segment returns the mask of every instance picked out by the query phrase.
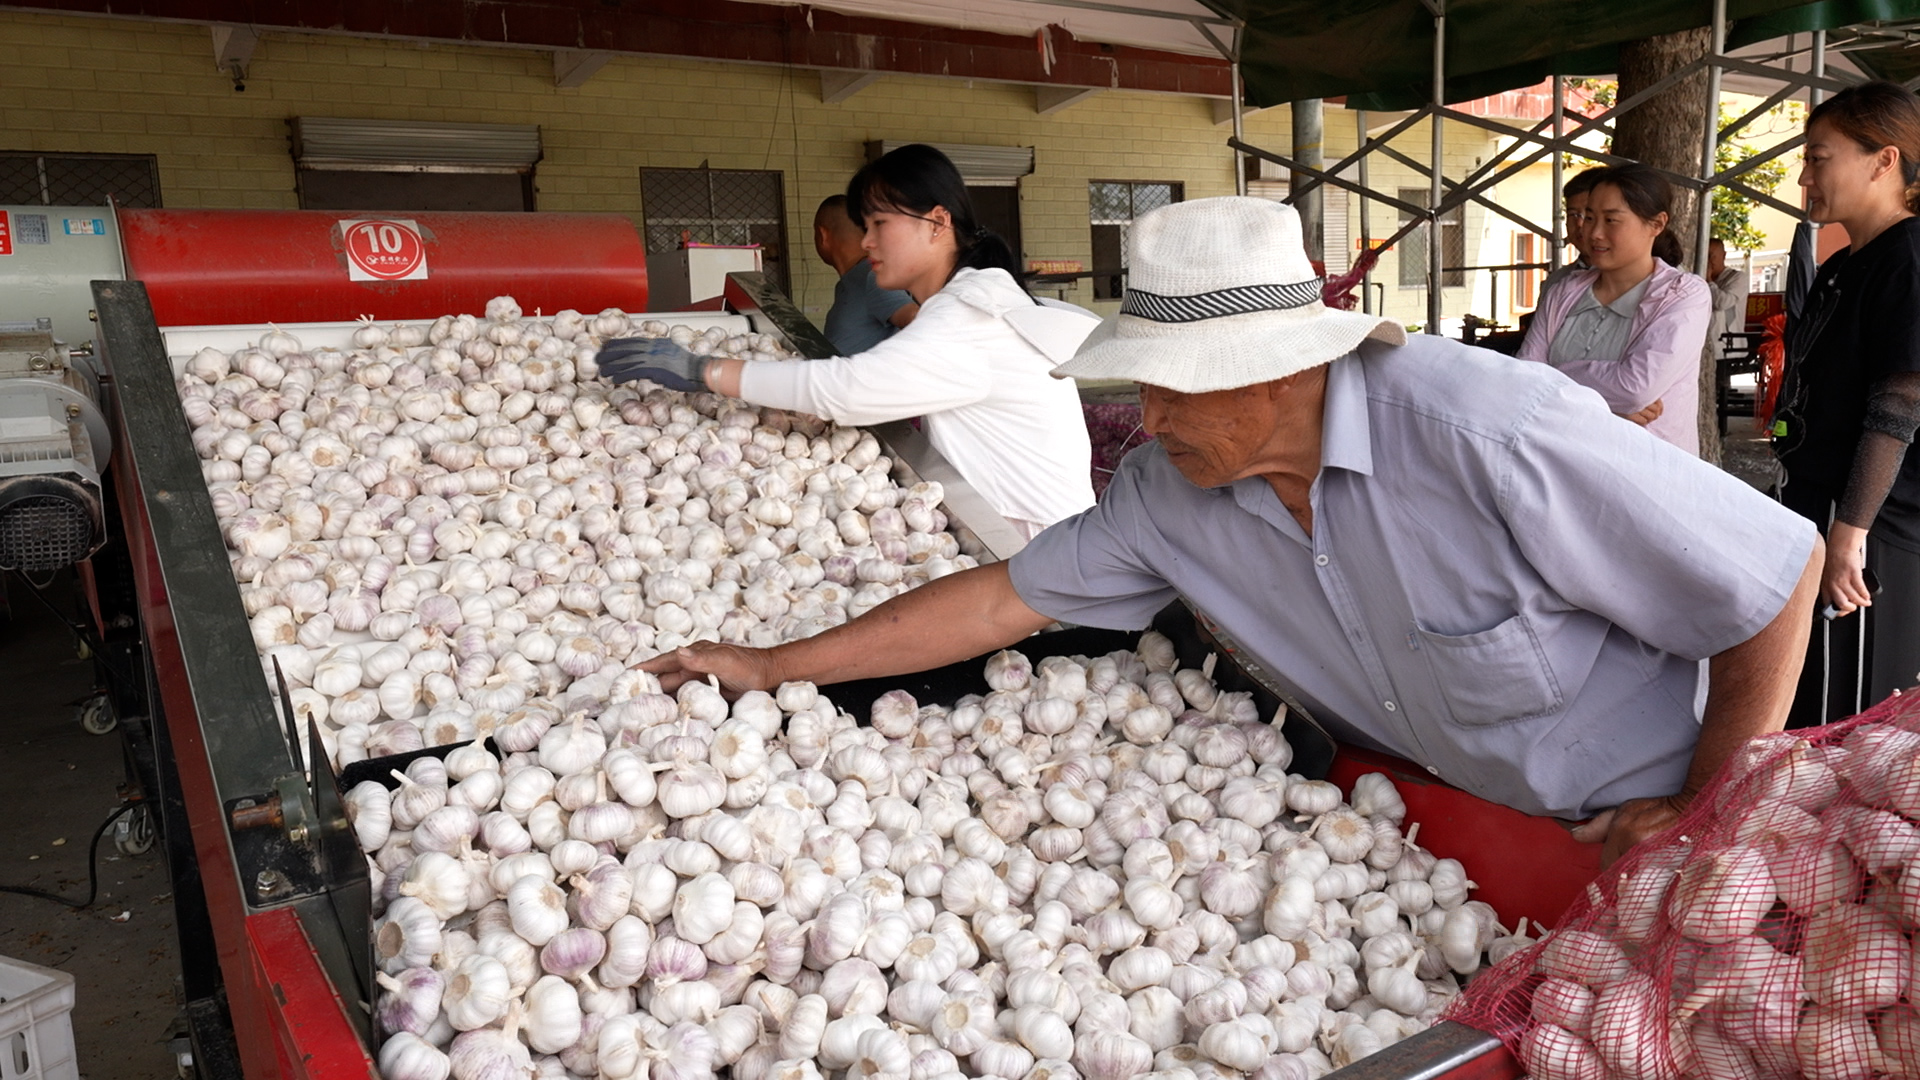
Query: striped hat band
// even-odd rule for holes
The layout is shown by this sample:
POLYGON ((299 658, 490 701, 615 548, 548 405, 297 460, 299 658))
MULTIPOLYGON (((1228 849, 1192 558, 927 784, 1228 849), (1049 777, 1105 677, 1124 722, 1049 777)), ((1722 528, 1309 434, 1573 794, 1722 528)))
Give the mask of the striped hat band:
POLYGON ((1322 300, 1322 279, 1317 277, 1293 283, 1240 286, 1186 296, 1167 296, 1130 288, 1125 291, 1120 313, 1163 323, 1186 323, 1253 312, 1287 310, 1303 307, 1322 300))

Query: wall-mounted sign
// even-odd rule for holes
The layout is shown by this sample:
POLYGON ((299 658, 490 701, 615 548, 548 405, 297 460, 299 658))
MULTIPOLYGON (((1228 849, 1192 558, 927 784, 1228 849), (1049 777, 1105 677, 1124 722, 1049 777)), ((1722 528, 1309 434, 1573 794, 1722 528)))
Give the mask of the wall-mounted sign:
POLYGON ((340 221, 338 226, 347 258, 350 281, 385 281, 424 280, 429 276, 425 246, 416 223, 409 219, 355 219, 340 221))

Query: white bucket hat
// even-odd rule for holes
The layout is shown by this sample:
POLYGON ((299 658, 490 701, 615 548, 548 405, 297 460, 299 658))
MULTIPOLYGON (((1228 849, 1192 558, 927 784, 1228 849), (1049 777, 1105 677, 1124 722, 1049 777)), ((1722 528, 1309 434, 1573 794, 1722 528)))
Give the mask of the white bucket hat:
POLYGON ((1291 207, 1264 199, 1220 196, 1169 205, 1135 219, 1128 240, 1128 283, 1120 312, 1091 332, 1073 358, 1053 369, 1056 377, 1128 379, 1186 393, 1226 390, 1279 379, 1342 357, 1368 338, 1404 346, 1405 328, 1385 318, 1327 308, 1321 301, 1322 284, 1304 250, 1299 217, 1291 207))

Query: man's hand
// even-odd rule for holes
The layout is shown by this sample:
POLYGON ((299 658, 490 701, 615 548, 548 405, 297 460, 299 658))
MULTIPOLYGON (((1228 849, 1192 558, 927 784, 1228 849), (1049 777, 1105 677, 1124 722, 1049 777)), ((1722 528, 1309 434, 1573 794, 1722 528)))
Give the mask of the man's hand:
POLYGON ((1617 808, 1605 811, 1573 829, 1571 834, 1575 840, 1585 843, 1604 843, 1602 854, 1602 868, 1610 866, 1636 844, 1670 827, 1684 812, 1687 803, 1679 796, 1630 800, 1617 808))
POLYGON ((1642 409, 1635 412, 1616 414, 1629 421, 1644 427, 1662 415, 1664 411, 1664 405, 1663 400, 1655 400, 1654 402, 1642 409))
POLYGON ((717 676, 729 698, 753 689, 772 690, 785 680, 835 683, 922 671, 989 653, 1045 628, 1052 621, 1029 608, 1014 589, 1006 562, 998 562, 949 575, 909 591, 836 628, 767 650, 701 642, 655 657, 638 667, 659 677, 664 690, 671 692, 690 680, 717 676))
POLYGON ((1826 555, 1821 581, 1820 596, 1842 616, 1850 614, 1858 608, 1872 605, 1872 597, 1865 580, 1865 545, 1867 530, 1835 520, 1829 530, 1826 555))
POLYGON ((705 680, 709 675, 718 676, 723 694, 730 700, 750 690, 774 690, 780 682, 769 650, 706 642, 697 642, 641 663, 639 669, 658 676, 663 692, 671 694, 688 681, 705 680))

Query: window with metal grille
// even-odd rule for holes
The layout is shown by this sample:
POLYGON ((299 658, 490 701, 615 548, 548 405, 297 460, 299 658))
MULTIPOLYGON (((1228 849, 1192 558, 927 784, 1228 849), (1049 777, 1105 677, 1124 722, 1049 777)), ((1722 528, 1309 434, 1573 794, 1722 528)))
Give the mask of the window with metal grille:
POLYGON ((110 199, 117 205, 135 208, 156 208, 162 206, 157 160, 154 155, 123 154, 41 154, 0 152, 0 204, 66 205, 73 206, 106 205, 110 199))
POLYGON ((1125 282, 1127 234, 1134 219, 1154 209, 1183 200, 1183 183, 1177 182, 1090 181, 1089 186, 1092 266, 1095 300, 1116 300, 1122 298, 1125 282))
POLYGON ((645 169, 640 170, 646 247, 650 254, 673 252, 688 242, 727 245, 759 244, 764 271, 773 284, 790 293, 785 241, 786 229, 782 172, 775 170, 689 169, 645 169))
MULTIPOLYGON (((1442 287, 1465 286, 1465 271, 1461 269, 1466 263, 1464 207, 1457 206, 1441 216, 1440 222, 1442 267, 1442 287)), ((1429 266, 1427 242, 1428 230, 1422 227, 1409 234, 1396 245, 1399 256, 1399 283, 1401 287, 1417 288, 1426 286, 1429 266)), ((1400 188, 1397 193, 1399 200, 1417 205, 1426 205, 1430 196, 1428 188, 1400 188)), ((1411 218, 1402 210, 1399 221, 1404 224, 1411 218)))

